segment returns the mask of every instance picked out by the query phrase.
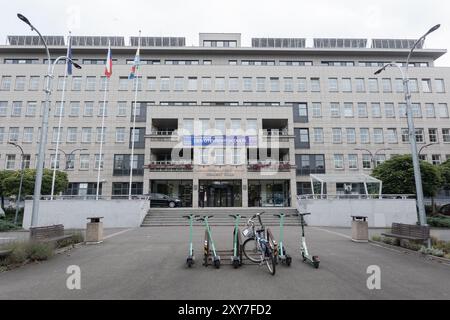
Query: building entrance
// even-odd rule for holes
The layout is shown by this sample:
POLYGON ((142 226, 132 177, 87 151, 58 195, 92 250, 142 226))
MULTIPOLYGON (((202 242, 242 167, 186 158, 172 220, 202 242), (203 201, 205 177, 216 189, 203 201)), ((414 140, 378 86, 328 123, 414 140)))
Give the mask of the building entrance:
POLYGON ((199 180, 199 207, 242 207, 242 189, 240 180, 199 180))

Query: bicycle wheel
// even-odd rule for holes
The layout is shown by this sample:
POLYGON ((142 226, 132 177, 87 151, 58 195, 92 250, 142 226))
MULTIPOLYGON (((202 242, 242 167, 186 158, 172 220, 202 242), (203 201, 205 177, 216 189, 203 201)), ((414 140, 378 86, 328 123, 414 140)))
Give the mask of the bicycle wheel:
POLYGON ((275 256, 273 252, 270 248, 267 248, 267 252, 265 257, 264 258, 269 271, 272 275, 275 275, 276 267, 276 261, 275 256))
POLYGON ((257 248, 257 244, 255 238, 249 238, 244 241, 242 250, 246 258, 255 263, 259 263, 262 261, 261 254, 260 250, 257 248))

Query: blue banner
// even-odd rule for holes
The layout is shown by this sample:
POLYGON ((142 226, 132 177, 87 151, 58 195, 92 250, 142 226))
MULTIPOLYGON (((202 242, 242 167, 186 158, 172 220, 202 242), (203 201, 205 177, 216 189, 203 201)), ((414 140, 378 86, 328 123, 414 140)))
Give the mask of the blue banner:
POLYGON ((256 147, 258 143, 257 136, 241 136, 237 135, 231 136, 221 135, 209 136, 204 136, 185 135, 183 138, 183 146, 195 146, 208 147, 206 146, 217 147, 235 146, 246 147, 251 146, 256 147))

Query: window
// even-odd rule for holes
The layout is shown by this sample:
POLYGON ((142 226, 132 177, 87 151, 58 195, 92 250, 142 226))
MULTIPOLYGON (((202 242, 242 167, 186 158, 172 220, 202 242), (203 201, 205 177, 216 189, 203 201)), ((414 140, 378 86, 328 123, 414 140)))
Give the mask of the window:
POLYGON ((317 118, 323 117, 322 116, 322 106, 320 102, 313 102, 311 106, 312 110, 312 117, 317 118))
POLYGON ((91 117, 93 116, 94 108, 94 102, 90 101, 86 101, 85 104, 84 109, 84 113, 82 114, 86 117, 91 117))
POLYGON ((363 154, 362 157, 363 170, 364 169, 371 169, 372 165, 372 160, 371 155, 367 154, 363 154))
POLYGON ((125 128, 123 127, 117 127, 116 130, 116 143, 124 143, 125 141, 125 128))
POLYGON ((104 154, 95 154, 94 157, 95 160, 94 169, 98 170, 99 168, 102 169, 103 169, 104 165, 104 154))
POLYGON ((340 170, 344 169, 344 158, 343 154, 334 154, 334 168, 340 170))
POLYGON ((356 143, 356 132, 355 128, 346 128, 346 136, 347 142, 348 144, 352 144, 356 143))
POLYGON ((338 92, 338 79, 336 78, 328 78, 328 84, 329 92, 338 92))
POLYGON ((402 141, 404 143, 408 143, 409 141, 409 130, 407 128, 403 128, 401 129, 402 141))
POLYGON ((11 90, 11 85, 12 79, 11 81, 11 76, 2 76, 0 88, 0 90, 5 91, 7 91, 11 90))
POLYGON ((346 102, 345 104, 344 102, 344 117, 352 117, 354 116, 353 109, 353 103, 346 102))
POLYGON ((211 91, 212 87, 212 82, 210 77, 202 77, 202 90, 205 91, 211 91))
MULTIPOLYGON (((127 91, 129 86, 129 81, 128 77, 119 77, 119 86, 118 90, 121 91, 127 91)), ((150 78, 154 80, 152 83, 153 91, 154 90, 156 90, 156 78, 152 77, 154 78, 150 78)), ((149 79, 148 82, 148 87, 150 86, 149 83, 149 79)), ((152 90, 152 89, 148 89, 151 90, 152 90)))
POLYGON ((0 116, 5 116, 7 115, 7 111, 8 103, 7 101, 0 101, 0 116))
POLYGON ((215 163, 217 165, 223 165, 224 163, 224 149, 222 148, 216 148, 214 149, 215 163))
POLYGON ((90 165, 90 159, 89 154, 80 154, 80 170, 88 170, 90 165))
POLYGON ((377 118, 381 117, 381 108, 380 103, 372 103, 371 106, 372 112, 372 116, 373 118, 377 118))
POLYGON ((314 92, 320 92, 320 79, 318 78, 311 78, 311 91, 314 92))
POLYGON ((106 102, 99 102, 99 109, 98 116, 101 117, 105 116, 105 117, 107 116, 108 102, 104 101, 106 102))
POLYGON ((18 101, 14 101, 12 104, 12 109, 11 116, 16 117, 20 117, 22 112, 22 102, 18 101))
POLYGON ((384 142, 383 137, 383 129, 381 128, 374 128, 373 130, 374 139, 374 143, 376 143, 380 144, 384 142))
POLYGON ((78 76, 73 76, 72 79, 72 91, 81 91, 82 83, 82 77, 78 76))
POLYGON ((55 105, 54 112, 54 116, 57 117, 64 117, 65 112, 64 107, 64 103, 65 102, 57 101, 55 105))
POLYGON ((338 144, 342 143, 342 129, 340 128, 332 128, 332 140, 334 144, 338 144))
MULTIPOLYGON (((112 185, 112 194, 115 195, 128 195, 129 193, 129 183, 123 182, 114 182, 112 185)), ((143 194, 143 183, 141 182, 135 182, 131 184, 131 191, 132 195, 139 195, 143 194)))
POLYGON ((388 128, 387 131, 387 142, 390 143, 398 143, 397 133, 397 129, 395 128, 388 128))
POLYGON ((26 143, 32 143, 33 141, 33 136, 34 128, 32 127, 24 127, 23 136, 23 142, 26 143))
POLYGON ((83 127, 82 130, 82 137, 81 142, 84 143, 91 143, 92 139, 92 128, 90 127, 83 127))
POLYGON ((421 106, 421 104, 419 103, 412 103, 411 106, 412 113, 413 117, 418 118, 422 117, 421 106))
POLYGON ((251 77, 244 77, 243 80, 243 90, 246 91, 252 91, 253 89, 253 82, 251 77))
POLYGON ((236 77, 230 77, 229 80, 229 91, 238 91, 239 89, 239 79, 236 77))
POLYGON ((368 117, 367 104, 365 103, 359 103, 357 104, 358 112, 358 117, 360 118, 364 118, 368 117))
POLYGON ((348 157, 348 163, 349 169, 358 169, 358 158, 357 154, 349 154, 348 157))
POLYGON ((106 132, 106 128, 104 127, 97 127, 96 130, 96 141, 97 143, 101 143, 101 142, 105 143, 106 132))
POLYGON ((40 78, 39 76, 30 76, 29 87, 29 91, 35 91, 39 90, 39 86, 40 78))
POLYGON ((57 85, 57 89, 58 91, 62 91, 63 89, 65 90, 66 83, 67 77, 61 76, 58 77, 57 85))
POLYGON ((5 156, 7 157, 6 158, 5 169, 8 170, 14 170, 15 168, 15 162, 16 156, 14 155, 9 154, 5 156))
POLYGON ((369 129, 367 128, 360 128, 360 139, 361 143, 366 144, 370 143, 369 129))
POLYGON ((231 133, 234 134, 239 134, 241 129, 241 119, 231 119, 231 133))
POLYGON ((265 86, 266 79, 263 77, 257 77, 256 80, 256 90, 259 92, 264 92, 266 91, 265 86))
POLYGON ((183 119, 183 130, 185 131, 184 133, 185 135, 189 135, 194 134, 194 120, 192 119, 183 119))
POLYGON ((426 117, 429 118, 435 118, 436 114, 435 112, 435 108, 433 103, 426 103, 425 106, 426 117))
POLYGON ((441 163, 441 155, 439 154, 433 154, 432 157, 432 164, 435 165, 440 165, 441 163))
POLYGON ((333 103, 330 103, 330 109, 331 117, 335 118, 339 118, 341 116, 340 113, 340 107, 339 103, 335 102, 331 102, 333 103))
POLYGON ((70 111, 69 116, 76 117, 78 117, 80 112, 80 102, 76 101, 71 101, 70 104, 70 111))
POLYGON ((197 91, 197 77, 188 77, 188 90, 191 91, 197 91))
POLYGON ((342 91, 345 92, 352 92, 352 87, 351 78, 342 78, 342 91))
POLYGON ((300 129, 295 129, 298 130, 299 141, 300 143, 304 143, 309 144, 309 129, 302 128, 300 129))
MULTIPOLYGON (((247 134, 256 135, 258 131, 257 120, 258 119, 247 119, 246 126, 246 130, 247 134)), ((224 134, 225 130, 225 119, 216 119, 216 128, 217 130, 219 124, 220 131, 219 132, 223 134, 224 134)))
POLYGON ((94 91, 96 86, 96 77, 94 76, 89 76, 87 77, 86 78, 86 91, 94 91))
POLYGON ((357 78, 355 79, 356 85, 356 92, 365 92, 365 83, 364 78, 357 78))
POLYGON ((184 77, 175 77, 174 80, 174 90, 177 91, 184 91, 184 77))
MULTIPOLYGON (((156 77, 147 77, 147 90, 150 91, 156 91, 156 77)), ((124 84, 124 89, 122 90, 128 90, 128 80, 126 77, 125 80, 127 80, 124 84)))
POLYGON ((4 141, 5 137, 5 129, 4 127, 0 127, 0 143, 1 145, 4 141))
POLYGON ((386 103, 384 104, 385 108, 385 117, 388 118, 395 118, 395 110, 394 103, 386 103))
POLYGON ((415 130, 415 134, 416 142, 420 143, 424 143, 424 130, 420 128, 416 129, 415 130))
POLYGON ((73 170, 75 166, 75 154, 68 154, 66 158, 66 169, 69 170, 73 170))
POLYGON ((385 93, 389 93, 392 92, 392 86, 391 79, 389 78, 383 78, 382 81, 383 92, 385 93))
POLYGON ((324 143, 324 141, 323 128, 314 128, 313 132, 314 134, 314 143, 324 143))
POLYGON ((117 104, 117 116, 123 117, 126 116, 127 110, 127 102, 125 101, 119 101, 117 104))
POLYGON ((377 154, 375 157, 375 162, 377 166, 381 164, 386 161, 386 155, 384 154, 377 154))
POLYGON ((298 84, 298 92, 306 92, 307 90, 307 82, 306 78, 297 78, 298 84))
POLYGON ((430 93, 432 92, 431 85, 431 79, 422 79, 421 82, 422 87, 422 91, 425 93, 430 93))
POLYGON ((307 104, 305 103, 301 103, 299 104, 298 105, 298 116, 301 117, 307 117, 308 115, 307 108, 307 104))
POLYGON ((378 86, 378 79, 376 78, 369 78, 368 80, 369 92, 377 92, 379 91, 378 86))
POLYGON ((446 128, 445 128, 443 129, 442 130, 443 142, 448 143, 450 142, 450 129, 446 128))
POLYGON ((70 143, 76 143, 77 141, 77 128, 75 127, 68 127, 67 130, 67 142, 70 143))
POLYGON ((270 89, 272 92, 276 92, 280 91, 280 89, 279 78, 277 77, 270 77, 270 89))
POLYGON ((26 112, 26 116, 30 117, 34 117, 36 114, 37 104, 38 103, 34 101, 30 101, 27 103, 26 112))
POLYGON ((435 79, 435 91, 438 93, 443 93, 445 92, 445 88, 444 79, 435 79))
POLYGON ((24 154, 22 159, 23 163, 23 168, 26 169, 30 168, 31 160, 31 155, 27 154, 24 154))
POLYGON ((404 87, 403 80, 398 78, 396 79, 395 80, 395 89, 397 93, 403 93, 404 91, 404 87))
POLYGON ((432 128, 428 129, 428 131, 429 139, 430 143, 437 143, 438 141, 438 136, 437 129, 433 128, 432 128))
POLYGON ((132 88, 133 92, 135 92, 137 88, 137 91, 141 91, 142 89, 142 85, 143 81, 142 80, 142 76, 137 76, 139 77, 135 77, 133 83, 132 81, 133 86, 132 88))
POLYGON ((440 118, 448 118, 449 116, 449 112, 448 107, 446 103, 440 103, 439 102, 438 107, 440 118))
POLYGON ((418 87, 418 80, 416 79, 409 79, 409 84, 410 92, 416 93, 419 92, 418 87))
POLYGON ((170 78, 168 77, 161 77, 160 80, 160 91, 169 91, 170 89, 170 78))
POLYGON ((62 134, 63 132, 63 128, 61 127, 53 127, 52 142, 53 143, 57 143, 58 140, 61 141, 62 134))
POLYGON ((403 117, 402 118, 406 117, 406 103, 399 103, 398 106, 399 117, 403 117))
POLYGON ((293 78, 289 77, 283 79, 284 81, 284 91, 287 92, 293 92, 293 78))
POLYGON ((26 77, 24 76, 17 76, 15 82, 15 90, 18 91, 24 91, 25 89, 26 77))

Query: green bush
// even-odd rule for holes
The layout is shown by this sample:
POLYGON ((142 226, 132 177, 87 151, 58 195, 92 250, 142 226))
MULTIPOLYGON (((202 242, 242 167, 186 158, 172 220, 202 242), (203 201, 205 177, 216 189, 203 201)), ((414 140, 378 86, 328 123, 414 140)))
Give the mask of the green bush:
POLYGON ((450 217, 443 215, 435 215, 437 216, 429 217, 427 218, 427 222, 430 226, 435 227, 450 228, 450 217))
POLYGON ((0 232, 3 232, 15 230, 19 229, 19 227, 15 225, 14 224, 14 223, 6 219, 0 218, 0 232))
POLYGON ((12 251, 6 258, 3 263, 5 265, 16 265, 24 263, 27 259, 27 255, 26 244, 25 242, 17 242, 6 245, 5 248, 7 250, 12 250, 12 251))
POLYGON ((422 245, 414 242, 408 241, 403 241, 402 243, 401 241, 401 246, 405 248, 410 250, 417 251, 422 247, 422 245))
POLYGON ((58 248, 60 248, 72 245, 83 242, 84 240, 83 234, 80 232, 78 231, 71 234, 72 237, 59 241, 58 242, 58 248))
POLYGON ((372 241, 380 242, 381 240, 381 236, 379 235, 374 235, 371 237, 372 241))
POLYGON ((448 242, 440 240, 433 240, 432 238, 432 246, 438 249, 440 249, 445 252, 443 253, 450 254, 450 242, 448 242))
POLYGON ((439 257, 444 257, 444 253, 443 250, 439 249, 434 247, 428 248, 424 246, 422 246, 419 251, 420 253, 427 254, 439 257))
POLYGON ((386 237, 382 237, 381 240, 383 242, 390 245, 399 246, 400 242, 399 239, 395 238, 386 237))
POLYGON ((47 243, 29 242, 17 242, 6 245, 5 248, 7 250, 12 250, 10 254, 7 257, 1 264, 5 266, 12 265, 19 265, 24 263, 28 261, 39 261, 46 260, 53 255, 53 246, 47 243))

